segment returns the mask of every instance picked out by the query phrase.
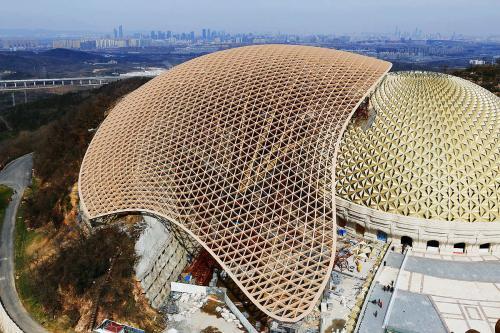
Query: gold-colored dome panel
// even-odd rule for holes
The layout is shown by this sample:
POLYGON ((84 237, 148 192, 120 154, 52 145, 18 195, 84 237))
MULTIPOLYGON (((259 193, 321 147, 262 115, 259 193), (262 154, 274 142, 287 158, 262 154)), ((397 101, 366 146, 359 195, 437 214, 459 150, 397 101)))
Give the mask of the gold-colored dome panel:
POLYGON ((259 308, 274 318, 285 321, 298 321, 312 310, 320 296, 332 268, 335 250, 334 186, 325 195, 323 180, 334 177, 336 150, 342 133, 353 111, 363 98, 389 70, 391 63, 342 51, 302 46, 268 45, 238 48, 214 53, 180 65, 128 95, 112 110, 97 132, 88 149, 81 168, 79 188, 83 209, 90 218, 121 212, 141 211, 163 217, 183 228, 213 255, 245 293, 259 308))
POLYGON ((341 197, 352 202, 382 211, 408 216, 447 221, 483 222, 500 221, 500 98, 471 82, 449 75, 425 72, 401 72, 388 74, 371 97, 371 106, 376 114, 375 122, 367 129, 357 123, 351 123, 345 133, 338 156, 336 193, 341 197))

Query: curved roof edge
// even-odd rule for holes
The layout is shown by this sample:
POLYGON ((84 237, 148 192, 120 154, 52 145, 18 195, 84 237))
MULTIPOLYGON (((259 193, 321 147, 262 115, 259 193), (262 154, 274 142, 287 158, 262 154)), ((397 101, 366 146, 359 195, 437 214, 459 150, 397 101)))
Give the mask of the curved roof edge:
MULTIPOLYGON (((225 270, 251 301, 261 310, 272 318, 285 322, 295 322, 302 319, 312 311, 321 295, 332 271, 335 254, 335 222, 327 220, 328 215, 308 221, 306 214, 299 220, 289 221, 285 219, 272 222, 277 231, 269 231, 264 238, 261 233, 263 226, 256 221, 247 221, 243 220, 229 230, 225 226, 229 221, 215 221, 211 217, 209 225, 201 216, 213 214, 214 210, 197 212, 194 219, 184 221, 187 215, 178 213, 185 208, 183 199, 168 196, 172 194, 168 188, 159 190, 166 191, 164 197, 150 199, 151 183, 144 183, 143 175, 135 173, 146 163, 143 159, 135 159, 134 154, 128 156, 134 160, 133 168, 124 170, 125 166, 119 152, 121 145, 128 147, 137 137, 126 136, 124 141, 112 147, 114 133, 118 133, 137 123, 143 115, 138 116, 136 108, 143 103, 136 100, 150 100, 155 90, 163 85, 179 85, 179 72, 189 71, 191 66, 210 60, 198 74, 203 75, 213 67, 219 66, 221 61, 225 65, 237 67, 242 65, 225 57, 229 53, 248 63, 252 68, 247 73, 235 72, 216 74, 211 74, 223 81, 222 85, 231 84, 231 80, 254 81, 256 85, 263 82, 277 91, 291 90, 300 88, 288 85, 275 76, 270 78, 265 71, 260 72, 252 70, 270 57, 278 58, 277 66, 285 66, 280 73, 294 70, 293 65, 297 64, 311 71, 304 74, 297 68, 295 79, 303 79, 315 89, 323 88, 323 93, 317 95, 317 90, 311 95, 303 97, 303 104, 292 112, 315 112, 308 116, 306 125, 301 118, 299 125, 311 130, 305 135, 309 142, 304 143, 296 138, 278 138, 289 145, 299 146, 297 152, 303 154, 302 159, 309 158, 316 168, 320 165, 321 177, 328 173, 334 179, 336 156, 342 135, 353 113, 365 98, 374 90, 393 65, 384 61, 340 51, 328 50, 317 48, 267 45, 242 48, 219 52, 195 59, 184 64, 154 80, 129 95, 116 106, 95 135, 82 163, 78 185, 81 206, 84 213, 91 219, 119 213, 142 212, 162 217, 180 227, 204 247, 225 270), (266 243, 279 241, 278 234, 285 228, 295 230, 294 237, 304 239, 298 248, 291 247, 287 252, 281 249, 279 253, 267 252, 266 243), (260 245, 265 249, 247 254, 249 247, 242 247, 234 252, 235 241, 242 246, 242 238, 238 241, 235 236, 240 234, 250 238, 250 234, 263 239, 260 245), (293 264, 301 269, 295 271, 291 268, 285 267, 279 269, 275 267, 283 256, 287 260, 294 259, 293 264), (332 139, 325 151, 319 151, 317 138, 325 139, 324 135, 332 139), (115 203, 109 201, 128 191, 127 195, 115 203), (92 200, 93 213, 89 212, 86 199, 92 200), (165 202, 165 206, 154 207, 153 200, 165 202), (246 260, 244 270, 237 264, 243 260, 240 256, 246 260), (249 49, 252 57, 243 54, 241 49, 249 49), (131 178, 124 179, 127 170, 132 170, 131 178), (323 97, 327 87, 332 87, 327 98, 323 97), (128 123, 122 121, 124 117, 131 117, 132 121, 128 123), (318 128, 313 128, 316 123, 323 136, 318 137, 318 128), (317 262, 310 262, 314 252, 317 262), (175 201, 178 206, 170 207, 171 201, 175 201), (217 230, 208 236, 203 232, 217 230), (138 192, 134 192, 135 187, 144 188, 138 192), (328 257, 324 257, 323 251, 328 251, 328 257), (235 234, 225 235, 229 233, 244 230, 235 234), (300 234, 299 227, 304 230, 304 234, 300 234), (288 61, 296 63, 281 65, 288 61), (315 286, 309 291, 307 285, 315 286), (143 205, 137 200, 146 200, 143 205), (311 109, 304 107, 305 102, 311 109), (316 57, 316 51, 322 53, 316 57), (225 245, 218 243, 222 239, 225 245), (323 65, 316 67, 316 62, 323 65), (271 236, 272 232, 276 232, 275 236, 271 236), (272 269, 270 263, 276 265, 272 269)), ((283 191, 287 190, 277 177, 273 180, 270 189, 278 188, 283 191)), ((328 198, 328 209, 335 211, 334 188, 328 198)), ((233 116, 239 117, 263 110, 254 108, 233 116)), ((162 109, 159 115, 156 107, 144 111, 153 110, 154 116, 165 121, 160 115, 168 110, 162 109)), ((184 88, 193 94, 203 88, 196 85, 184 88)), ((253 127, 238 129, 238 133, 250 134, 253 127)), ((299 209, 307 210, 310 205, 307 201, 302 204, 298 201, 299 209)), ((175 174, 169 174, 165 180, 175 184, 175 174)), ((280 214, 279 211, 272 212, 268 206, 260 208, 272 214, 280 214)), ((205 102, 202 95, 201 100, 195 98, 194 106, 205 102)), ((231 147, 237 144, 247 144, 245 141, 230 142, 231 147)), ((266 113, 267 121, 277 121, 273 117, 266 113)), ((239 172, 258 172, 253 169, 249 170, 241 168, 239 172)), ((189 207, 189 213, 203 205, 189 207)), ((262 153, 255 147, 251 148, 255 154, 262 153)), ((315 197, 314 202, 327 199, 315 197)), ((214 193, 203 194, 206 199, 214 193)), ((166 165, 154 170, 163 171, 166 165)), ((293 100, 297 100, 296 96, 292 90, 293 100)), ((186 135, 196 136, 196 131, 191 133, 186 135)), ((258 96, 249 96, 251 101, 258 96)), ((143 149, 136 146, 130 146, 134 149, 143 149)), ((213 83, 213 76, 207 81, 213 83)), ((275 112, 279 114, 279 110, 269 110, 275 112)), ((281 163, 280 167, 289 167, 281 163)), ((189 183, 191 187, 199 185, 189 183)), ((161 88, 160 93, 167 91, 161 88)), ((237 203, 232 201, 226 205, 237 203)))

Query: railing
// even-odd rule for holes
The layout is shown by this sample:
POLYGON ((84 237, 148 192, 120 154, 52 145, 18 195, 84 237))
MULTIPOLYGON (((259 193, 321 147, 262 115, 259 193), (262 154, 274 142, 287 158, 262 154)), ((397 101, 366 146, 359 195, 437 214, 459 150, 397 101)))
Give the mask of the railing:
POLYGON ((224 293, 224 299, 227 306, 230 310, 237 318, 245 329, 250 333, 258 333, 257 331, 251 324, 247 319, 239 310, 236 306, 230 299, 227 295, 228 294, 224 293))
POLYGON ((41 79, 12 80, 0 80, 0 91, 12 91, 56 88, 66 86, 99 86, 122 79, 124 77, 116 76, 108 76, 104 77, 92 77, 70 78, 41 79))
POLYGON ((7 333, 23 333, 23 332, 11 318, 5 310, 2 303, 0 301, 0 332, 7 333))

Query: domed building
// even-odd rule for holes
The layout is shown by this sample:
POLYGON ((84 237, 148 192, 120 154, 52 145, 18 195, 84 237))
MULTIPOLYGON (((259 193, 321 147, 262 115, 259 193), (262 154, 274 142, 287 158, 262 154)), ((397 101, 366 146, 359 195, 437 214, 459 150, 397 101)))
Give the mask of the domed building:
POLYGON ((448 252, 475 252, 500 251, 500 101, 498 97, 473 83, 453 76, 426 72, 389 73, 370 98, 370 117, 361 120, 356 118, 351 121, 342 140, 336 172, 337 212, 341 224, 355 232, 369 238, 390 239, 418 248, 448 252))

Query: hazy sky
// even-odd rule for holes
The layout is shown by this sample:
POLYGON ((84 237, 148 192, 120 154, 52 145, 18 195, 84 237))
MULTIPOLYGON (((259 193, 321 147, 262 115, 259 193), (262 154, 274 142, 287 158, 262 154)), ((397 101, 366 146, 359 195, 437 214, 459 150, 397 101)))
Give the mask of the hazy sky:
POLYGON ((0 0, 0 29, 19 29, 84 30, 111 32, 114 26, 123 24, 126 31, 149 30, 198 31, 204 27, 231 32, 284 32, 304 34, 312 33, 391 32, 398 26, 401 30, 412 31, 417 27, 425 32, 460 33, 471 35, 481 35, 500 34, 500 0, 246 0, 13 0, 0 0))

